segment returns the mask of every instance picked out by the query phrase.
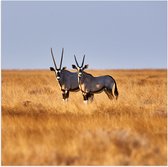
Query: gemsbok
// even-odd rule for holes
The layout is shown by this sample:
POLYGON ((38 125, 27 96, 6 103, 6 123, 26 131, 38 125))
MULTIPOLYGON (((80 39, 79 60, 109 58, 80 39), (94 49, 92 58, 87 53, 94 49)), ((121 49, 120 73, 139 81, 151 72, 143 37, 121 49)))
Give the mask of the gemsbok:
POLYGON ((54 67, 50 67, 50 70, 55 72, 55 75, 58 81, 62 92, 62 96, 64 101, 68 101, 69 96, 69 92, 72 92, 79 91, 78 80, 78 76, 77 72, 73 73, 75 72, 71 72, 65 69, 67 68, 65 67, 62 68, 62 63, 64 50, 62 47, 62 52, 60 64, 59 68, 57 68, 57 67, 53 53, 52 48, 51 49, 51 53, 53 61, 55 68, 54 67))
POLYGON ((75 66, 73 63, 72 68, 77 70, 78 74, 78 81, 79 87, 83 95, 84 101, 86 103, 87 103, 89 99, 89 101, 93 101, 94 94, 96 93, 100 93, 103 91, 105 92, 110 100, 112 100, 115 94, 117 100, 119 94, 118 91, 116 82, 112 77, 108 75, 95 77, 90 74, 85 72, 84 70, 89 67, 87 66, 89 65, 84 65, 85 54, 83 57, 82 63, 80 67, 77 61, 75 54, 74 56, 76 64, 75 66), (114 89, 114 93, 113 90, 113 86, 115 86, 114 89))

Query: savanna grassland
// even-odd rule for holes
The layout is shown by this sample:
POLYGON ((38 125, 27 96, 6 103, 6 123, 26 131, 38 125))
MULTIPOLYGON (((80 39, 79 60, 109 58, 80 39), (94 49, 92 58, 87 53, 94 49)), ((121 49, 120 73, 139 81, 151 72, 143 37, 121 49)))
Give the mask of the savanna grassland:
POLYGON ((93 103, 87 105, 83 103, 83 98, 80 92, 74 93, 70 93, 69 103, 62 102, 62 97, 58 83, 55 78, 54 73, 46 70, 2 70, 2 165, 167 165, 167 74, 165 70, 87 70, 95 76, 108 74, 114 77, 117 83, 119 94, 118 100, 109 100, 105 93, 96 95, 93 103))

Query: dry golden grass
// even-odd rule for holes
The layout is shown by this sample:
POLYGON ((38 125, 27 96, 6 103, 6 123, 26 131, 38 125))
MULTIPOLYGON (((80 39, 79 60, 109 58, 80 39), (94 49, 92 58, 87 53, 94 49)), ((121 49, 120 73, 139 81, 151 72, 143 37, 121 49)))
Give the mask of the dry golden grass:
POLYGON ((166 70, 106 70, 88 71, 96 76, 106 74, 112 75, 117 81, 119 92, 119 96, 118 100, 110 101, 104 93, 95 96, 94 103, 87 105, 83 104, 83 100, 81 92, 70 94, 70 98, 68 103, 63 102, 59 86, 52 72, 43 70, 29 71, 17 71, 2 71, 2 165, 167 165, 167 102, 166 91, 167 87, 166 70))

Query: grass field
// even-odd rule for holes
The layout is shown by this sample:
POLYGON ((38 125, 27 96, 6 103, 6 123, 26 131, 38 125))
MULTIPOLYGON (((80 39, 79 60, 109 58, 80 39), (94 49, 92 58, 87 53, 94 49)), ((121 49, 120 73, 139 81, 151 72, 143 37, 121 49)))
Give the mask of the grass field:
POLYGON ((2 165, 167 165, 167 74, 165 70, 87 70, 95 76, 108 74, 114 77, 117 83, 119 94, 118 100, 109 100, 105 93, 95 95, 94 103, 87 105, 83 104, 83 98, 80 92, 70 94, 69 103, 62 102, 62 97, 58 83, 55 78, 54 73, 46 70, 2 70, 2 165))

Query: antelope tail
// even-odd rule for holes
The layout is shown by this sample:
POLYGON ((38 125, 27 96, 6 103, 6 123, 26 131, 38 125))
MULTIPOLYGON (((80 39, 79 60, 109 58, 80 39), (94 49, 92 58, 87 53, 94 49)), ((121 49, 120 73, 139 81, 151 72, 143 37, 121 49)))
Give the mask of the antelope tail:
MULTIPOLYGON (((116 97, 116 101, 118 99, 119 93, 117 88, 117 85, 116 82, 115 82, 115 89, 114 89, 114 93, 116 97)), ((115 81, 115 80, 114 80, 115 81)))

